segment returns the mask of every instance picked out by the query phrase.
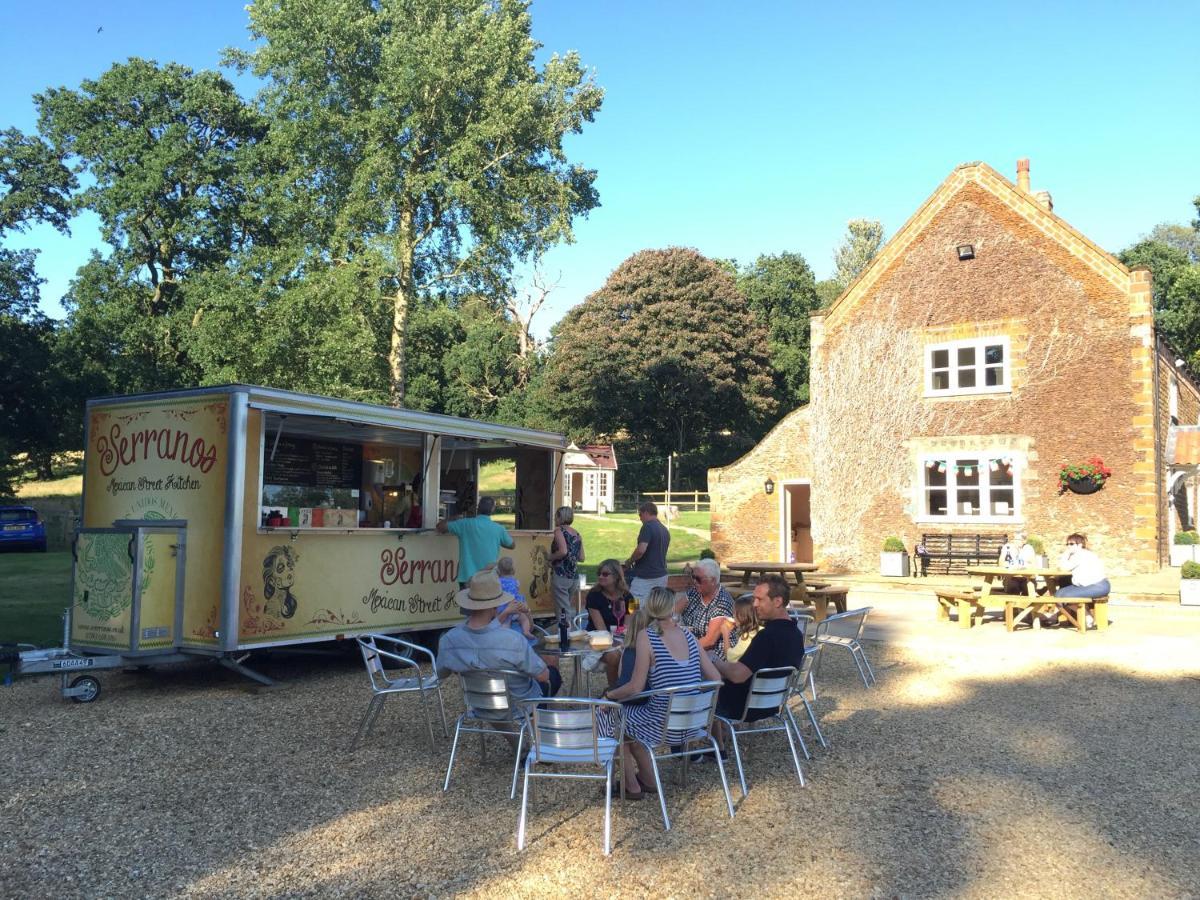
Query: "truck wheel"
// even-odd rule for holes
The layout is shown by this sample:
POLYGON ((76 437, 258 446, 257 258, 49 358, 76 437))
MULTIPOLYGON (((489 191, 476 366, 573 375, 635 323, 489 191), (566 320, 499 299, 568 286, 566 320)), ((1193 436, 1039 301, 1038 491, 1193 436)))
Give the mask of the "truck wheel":
POLYGON ((82 689, 83 693, 70 697, 75 703, 91 703, 100 695, 101 689, 100 682, 95 677, 85 675, 74 678, 70 684, 70 688, 75 689, 82 689))

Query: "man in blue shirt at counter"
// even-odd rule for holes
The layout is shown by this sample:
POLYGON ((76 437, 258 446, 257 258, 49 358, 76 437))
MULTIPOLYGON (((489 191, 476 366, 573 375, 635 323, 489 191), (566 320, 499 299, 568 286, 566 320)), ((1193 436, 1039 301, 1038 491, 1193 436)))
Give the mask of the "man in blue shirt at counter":
POLYGON ((462 518, 451 521, 441 520, 435 526, 439 533, 452 533, 458 538, 459 550, 459 561, 457 577, 460 587, 465 587, 474 573, 493 564, 498 560, 501 547, 514 548, 514 541, 505 528, 490 519, 495 507, 495 500, 490 497, 483 497, 479 499, 477 514, 473 517, 462 518))

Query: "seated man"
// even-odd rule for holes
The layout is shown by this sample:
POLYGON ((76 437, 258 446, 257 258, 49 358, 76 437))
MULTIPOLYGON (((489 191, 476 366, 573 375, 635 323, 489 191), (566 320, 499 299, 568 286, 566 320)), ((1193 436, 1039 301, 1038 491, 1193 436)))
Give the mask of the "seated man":
POLYGON ((458 591, 457 602, 467 616, 466 620, 443 634, 439 643, 436 666, 439 677, 476 670, 509 669, 520 672, 523 676, 509 676, 509 689, 515 699, 534 699, 555 695, 561 687, 561 675, 553 663, 538 656, 521 634, 508 627, 502 627, 496 617, 497 608, 514 600, 512 595, 502 590, 499 577, 493 568, 486 568, 474 574, 465 589, 458 591))
MULTIPOLYGON (((790 590, 785 580, 776 574, 756 586, 753 593, 754 607, 762 626, 738 663, 714 658, 714 663, 726 682, 718 694, 717 715, 735 720, 740 718, 744 710, 749 690, 749 683, 754 673, 761 669, 791 666, 800 669, 805 648, 803 630, 792 621, 787 612, 790 590)), ((747 717, 752 720, 770 715, 772 710, 755 710, 747 717)), ((722 736, 722 729, 717 723, 718 736, 722 736)))

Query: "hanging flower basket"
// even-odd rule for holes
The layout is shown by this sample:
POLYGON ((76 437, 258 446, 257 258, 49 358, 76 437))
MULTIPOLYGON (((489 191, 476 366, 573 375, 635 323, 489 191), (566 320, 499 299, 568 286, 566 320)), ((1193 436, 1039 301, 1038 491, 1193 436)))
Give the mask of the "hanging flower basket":
POLYGON ((1060 494, 1069 491, 1078 494, 1091 494, 1101 489, 1113 471, 1105 466, 1102 459, 1098 457, 1091 457, 1085 463, 1064 465, 1060 470, 1059 476, 1060 486, 1060 494))

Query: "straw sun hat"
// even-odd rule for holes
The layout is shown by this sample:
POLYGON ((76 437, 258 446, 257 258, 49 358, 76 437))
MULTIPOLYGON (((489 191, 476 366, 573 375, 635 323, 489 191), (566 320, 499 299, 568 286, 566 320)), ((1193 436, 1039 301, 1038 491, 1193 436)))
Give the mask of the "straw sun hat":
POLYGON ((455 600, 461 608, 471 610, 480 610, 498 607, 514 600, 513 596, 502 589, 499 577, 494 568, 489 567, 474 574, 468 582, 468 587, 458 592, 455 600))

